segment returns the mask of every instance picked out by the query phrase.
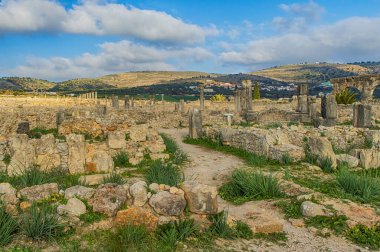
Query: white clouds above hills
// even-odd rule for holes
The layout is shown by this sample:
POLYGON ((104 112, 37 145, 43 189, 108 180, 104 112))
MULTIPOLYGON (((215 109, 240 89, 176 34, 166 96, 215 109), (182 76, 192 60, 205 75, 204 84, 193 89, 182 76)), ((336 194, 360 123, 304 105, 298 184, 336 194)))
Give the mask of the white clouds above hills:
POLYGON ((118 72, 130 71, 159 70, 176 70, 178 66, 185 62, 194 62, 203 61, 213 57, 212 53, 200 47, 187 47, 179 49, 175 48, 169 49, 160 49, 155 47, 139 45, 126 40, 115 43, 104 43, 99 46, 101 50, 99 53, 95 54, 86 53, 76 58, 54 57, 50 58, 29 58, 26 64, 18 67, 10 72, 15 75, 24 76, 31 76, 39 78, 54 80, 63 80, 73 78, 97 76, 118 72))
POLYGON ((218 31, 215 26, 203 27, 196 25, 187 23, 164 12, 152 10, 144 10, 121 4, 117 4, 106 1, 84 1, 80 4, 75 5, 71 8, 66 10, 62 5, 55 1, 51 0, 4 0, 0 6, 0 33, 25 32, 49 32, 96 35, 118 35, 150 41, 157 41, 173 43, 191 44, 203 42, 207 36, 217 35, 218 31))

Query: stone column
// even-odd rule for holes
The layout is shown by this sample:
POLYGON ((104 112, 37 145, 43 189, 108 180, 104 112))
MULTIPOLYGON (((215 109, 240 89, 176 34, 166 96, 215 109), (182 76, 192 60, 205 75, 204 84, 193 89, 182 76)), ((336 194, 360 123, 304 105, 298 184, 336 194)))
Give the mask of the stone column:
POLYGON ((204 90, 204 85, 202 82, 199 86, 200 94, 200 110, 203 111, 204 111, 205 107, 205 103, 204 90))
POLYGON ((57 112, 56 117, 56 122, 57 126, 61 125, 65 119, 65 111, 61 109, 57 112))
POLYGON ((326 126, 336 126, 337 114, 338 105, 337 104, 335 95, 331 94, 328 95, 324 96, 323 95, 321 102, 321 115, 323 119, 323 125, 326 126))
POLYGON ((245 80, 242 82, 244 89, 245 87, 246 98, 245 96, 246 104, 246 110, 248 111, 252 111, 253 107, 252 87, 252 83, 251 80, 245 80))
POLYGON ((185 104, 184 99, 180 99, 179 108, 180 113, 184 113, 185 111, 185 104))
POLYGON ((195 139, 202 137, 202 115, 200 110, 196 109, 191 109, 189 115, 189 137, 195 139))
POLYGON ((125 109, 129 109, 130 107, 130 99, 129 95, 125 95, 124 102, 124 107, 125 109))
POLYGON ((241 94, 240 90, 235 90, 235 97, 234 101, 235 107, 235 113, 240 113, 241 111, 241 101, 240 94, 241 94))
POLYGON ((241 106, 240 110, 241 112, 245 112, 246 110, 246 93, 244 88, 241 90, 239 90, 240 94, 240 102, 241 106))
POLYGON ((226 117, 227 121, 228 128, 229 127, 233 126, 232 125, 232 120, 233 114, 229 113, 223 115, 226 117))
POLYGON ((317 114, 317 106, 316 97, 309 97, 308 99, 308 103, 309 115, 312 120, 318 117, 317 114))
POLYGON ((118 109, 119 107, 119 101, 118 96, 112 95, 112 107, 118 109))
POLYGON ((97 105, 98 100, 97 91, 95 93, 95 102, 97 105))
POLYGON ((107 109, 106 105, 102 105, 98 104, 96 108, 97 108, 97 114, 100 116, 106 115, 107 111, 107 109))
POLYGON ((161 102, 164 102, 164 94, 161 94, 161 102))
POLYGON ((131 108, 134 108, 135 106, 134 99, 135 98, 131 97, 131 108))
POLYGON ((372 106, 359 103, 355 103, 353 106, 353 126, 362 128, 371 127, 372 125, 371 116, 372 118, 372 106))

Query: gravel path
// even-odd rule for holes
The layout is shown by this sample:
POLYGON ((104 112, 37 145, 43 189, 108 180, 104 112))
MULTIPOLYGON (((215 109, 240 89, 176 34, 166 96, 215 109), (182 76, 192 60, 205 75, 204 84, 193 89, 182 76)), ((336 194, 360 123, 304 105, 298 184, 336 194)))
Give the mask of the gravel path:
MULTIPOLYGON (((342 238, 333 236, 326 238, 321 237, 315 234, 316 230, 314 229, 295 227, 290 224, 277 209, 273 207, 270 201, 252 201, 239 206, 235 206, 219 198, 219 209, 227 209, 230 216, 242 217, 255 212, 260 213, 264 212, 282 220, 284 224, 284 230, 287 234, 288 240, 285 244, 281 245, 255 239, 247 241, 248 240, 231 241, 217 240, 218 245, 228 250, 237 251, 298 251, 302 252, 323 251, 368 251, 365 249, 361 248, 342 238)), ((228 178, 234 170, 244 165, 242 160, 234 156, 197 146, 183 143, 182 140, 188 133, 186 129, 163 129, 159 131, 164 133, 175 139, 180 148, 188 155, 191 162, 183 168, 186 179, 196 180, 204 184, 220 187, 228 178)))

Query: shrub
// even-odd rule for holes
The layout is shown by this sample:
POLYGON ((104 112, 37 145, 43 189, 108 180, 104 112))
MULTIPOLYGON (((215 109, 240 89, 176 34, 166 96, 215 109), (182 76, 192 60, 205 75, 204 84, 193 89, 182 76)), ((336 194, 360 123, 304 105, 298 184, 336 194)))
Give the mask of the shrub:
POLYGON ((153 183, 162 184, 173 186, 177 186, 179 184, 184 181, 184 177, 180 170, 170 163, 166 164, 163 161, 159 160, 155 160, 151 165, 146 172, 145 177, 148 183, 149 184, 153 183))
POLYGON ((116 228, 113 232, 109 232, 106 238, 104 248, 107 248, 107 251, 118 251, 122 252, 137 251, 150 251, 148 248, 150 241, 151 237, 146 227, 141 225, 139 226, 129 225, 121 226, 116 228))
POLYGON ((260 86, 258 81, 255 81, 254 85, 253 98, 255 100, 259 100, 260 98, 260 86))
POLYGON ((357 98, 357 94, 353 92, 348 89, 346 89, 336 94, 336 100, 338 104, 351 104, 355 102, 356 102, 357 98))
POLYGON ((333 164, 331 158, 329 157, 324 157, 320 159, 319 164, 319 165, 323 171, 329 173, 333 173, 334 171, 334 169, 332 165, 333 164))
POLYGON ((283 196, 280 190, 279 184, 276 178, 269 176, 264 175, 260 173, 250 173, 242 170, 238 170, 233 173, 231 181, 220 188, 220 194, 222 198, 235 204, 240 204, 252 200, 275 198, 283 196))
POLYGON ((337 181, 340 187, 347 193, 357 198, 364 203, 368 203, 376 200, 380 200, 380 183, 379 179, 371 177, 365 174, 356 174, 344 169, 338 172, 337 177, 337 181))
POLYGON ((57 128, 46 129, 38 127, 34 127, 36 128, 31 129, 29 133, 29 137, 32 138, 39 139, 43 136, 41 135, 52 134, 53 134, 55 138, 59 139, 64 140, 66 139, 64 135, 60 135, 57 128))
POLYGON ((129 167, 133 166, 129 163, 129 158, 127 153, 124 151, 119 151, 113 158, 113 160, 115 167, 129 167))
POLYGON ((347 228, 348 227, 346 221, 349 219, 344 215, 340 215, 338 216, 319 216, 311 217, 305 220, 306 227, 307 226, 312 226, 320 229, 327 228, 334 231, 338 235, 343 233, 347 228))
POLYGON ((0 247, 4 246, 11 242, 12 238, 14 234, 18 228, 18 225, 16 221, 5 211, 4 207, 0 204, 0 247))
POLYGON ((39 167, 35 165, 32 165, 32 166, 28 168, 23 171, 17 176, 17 180, 18 182, 17 184, 23 187, 27 187, 35 185, 39 185, 51 182, 53 178, 52 178, 48 172, 41 171, 39 167))
POLYGON ((346 233, 346 237, 355 243, 364 247, 368 247, 373 250, 376 250, 380 248, 380 226, 378 226, 368 227, 363 225, 359 225, 349 229, 346 233))
POLYGON ((125 183, 125 178, 124 180, 123 176, 118 173, 112 172, 111 174, 103 178, 102 183, 103 184, 109 183, 113 183, 121 185, 125 183))
POLYGON ((213 96, 213 98, 212 96, 210 100, 213 102, 224 102, 226 99, 224 95, 220 94, 217 94, 213 96))
POLYGON ((22 229, 27 236, 33 239, 38 240, 57 237, 61 235, 63 230, 63 226, 59 223, 57 215, 53 206, 47 204, 43 204, 40 206, 33 204, 30 208, 28 212, 22 217, 22 221, 21 225, 22 229))

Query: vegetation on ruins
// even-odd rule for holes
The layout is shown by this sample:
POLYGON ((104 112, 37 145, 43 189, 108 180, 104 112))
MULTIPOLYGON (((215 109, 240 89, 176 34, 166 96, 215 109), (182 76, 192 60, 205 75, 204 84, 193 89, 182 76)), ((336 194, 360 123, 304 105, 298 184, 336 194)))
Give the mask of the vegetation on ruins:
POLYGON ((319 161, 319 165, 323 171, 328 173, 332 173, 334 172, 333 163, 331 159, 332 158, 325 156, 327 157, 322 157, 319 161))
POLYGON ((212 96, 210 100, 213 102, 222 102, 226 101, 226 97, 224 95, 220 94, 215 94, 217 95, 212 96))
POLYGON ((124 178, 121 174, 114 172, 112 172, 112 173, 108 175, 104 178, 103 177, 102 184, 110 183, 119 184, 121 185, 125 183, 126 182, 124 178))
POLYGON ((235 204, 241 204, 248 201, 265 199, 278 198, 285 195, 281 192, 278 180, 274 177, 270 175, 265 175, 261 173, 254 173, 241 170, 236 170, 233 174, 230 182, 226 183, 220 188, 219 192, 222 198, 235 204))
POLYGON ((184 176, 182 172, 176 166, 171 163, 165 163, 161 160, 155 160, 157 161, 153 161, 153 162, 147 170, 145 174, 145 178, 148 183, 152 183, 163 184, 173 186, 177 186, 182 182, 184 181, 184 176))
POLYGON ((64 139, 66 139, 64 135, 60 135, 58 132, 58 129, 56 128, 47 129, 39 127, 34 127, 36 128, 31 129, 29 133, 29 136, 30 138, 39 139, 43 136, 41 135, 53 134, 56 139, 66 140, 64 139))
POLYGON ((345 222, 348 220, 347 216, 343 215, 325 216, 324 216, 316 215, 318 216, 306 218, 305 222, 306 226, 311 226, 315 227, 319 229, 327 228, 333 231, 334 231, 335 234, 340 235, 344 233, 344 232, 348 227, 347 223, 345 222))
POLYGON ((290 218, 296 219, 304 217, 303 216, 301 210, 301 205, 303 201, 302 200, 298 200, 294 198, 289 199, 291 200, 282 200, 275 203, 275 206, 279 207, 285 215, 285 217, 289 219, 290 218))
POLYGON ((346 231, 346 237, 355 243, 361 245, 361 246, 370 248, 372 250, 376 250, 380 248, 380 226, 376 225, 372 227, 368 227, 363 225, 358 225, 346 231))
POLYGON ((343 104, 348 105, 346 104, 351 104, 357 101, 357 94, 353 92, 348 89, 346 89, 336 94, 336 100, 338 104, 343 104))
POLYGON ((0 206, 0 247, 6 245, 11 242, 13 236, 17 230, 18 228, 18 224, 15 219, 7 213, 6 212, 3 205, 1 203, 0 206))
POLYGON ((255 100, 259 100, 261 98, 260 91, 260 85, 258 81, 255 81, 254 86, 253 95, 253 99, 255 100))
POLYGON ((129 158, 128 154, 124 151, 120 151, 114 156, 113 157, 114 166, 117 167, 121 167, 121 168, 125 167, 129 167, 133 166, 129 163, 129 158))
POLYGON ((188 161, 188 158, 186 154, 180 149, 175 141, 171 138, 165 134, 160 134, 160 135, 164 141, 164 143, 166 147, 165 153, 167 153, 170 155, 170 159, 173 163, 177 165, 181 165, 188 161))
POLYGON ((8 166, 10 164, 11 160, 11 155, 9 153, 5 153, 2 160, 5 164, 6 165, 8 166))

